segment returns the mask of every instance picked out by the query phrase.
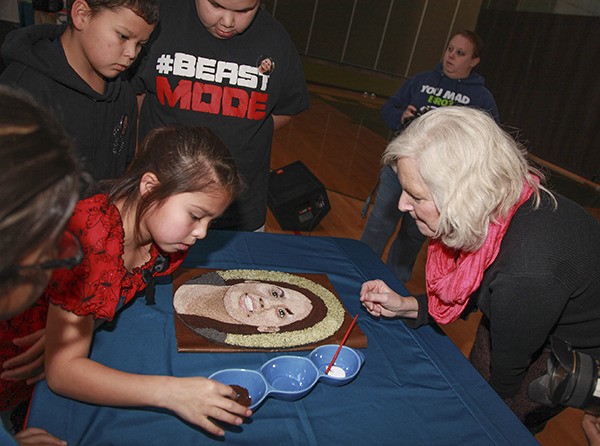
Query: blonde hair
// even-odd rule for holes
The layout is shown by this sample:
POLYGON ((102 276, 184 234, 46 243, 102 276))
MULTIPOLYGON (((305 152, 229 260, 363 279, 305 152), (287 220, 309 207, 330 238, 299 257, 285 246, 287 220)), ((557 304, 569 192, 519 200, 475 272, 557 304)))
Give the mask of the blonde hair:
POLYGON ((544 180, 544 175, 528 163, 525 150, 485 112, 467 107, 443 107, 431 111, 417 119, 389 144, 382 157, 382 163, 394 166, 399 158, 410 158, 416 161, 418 172, 431 192, 440 217, 436 236, 448 247, 469 251, 477 250, 486 239, 489 223, 505 216, 518 201, 525 181, 533 187, 534 207, 539 207, 541 189, 551 195, 534 177, 544 180))

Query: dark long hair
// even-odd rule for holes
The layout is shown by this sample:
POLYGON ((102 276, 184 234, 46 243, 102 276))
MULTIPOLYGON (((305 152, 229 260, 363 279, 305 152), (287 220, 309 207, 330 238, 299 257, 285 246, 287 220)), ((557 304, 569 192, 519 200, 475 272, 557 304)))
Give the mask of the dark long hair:
POLYGON ((159 205, 172 195, 213 189, 221 189, 229 193, 233 199, 243 190, 243 183, 230 152, 223 142, 209 129, 201 126, 168 126, 151 130, 143 140, 133 160, 124 175, 116 179, 103 182, 100 186, 106 191, 113 202, 124 199, 124 212, 135 211, 136 240, 139 241, 139 226, 142 218, 152 205, 159 205), (157 177, 159 184, 142 197, 139 189, 142 176, 150 171, 157 177))
POLYGON ((0 173, 0 255, 0 295, 13 284, 18 275, 4 274, 28 254, 57 240, 62 233, 79 195, 81 171, 70 140, 63 129, 47 110, 43 109, 24 93, 5 87, 0 87, 0 158, 3 164, 0 173))

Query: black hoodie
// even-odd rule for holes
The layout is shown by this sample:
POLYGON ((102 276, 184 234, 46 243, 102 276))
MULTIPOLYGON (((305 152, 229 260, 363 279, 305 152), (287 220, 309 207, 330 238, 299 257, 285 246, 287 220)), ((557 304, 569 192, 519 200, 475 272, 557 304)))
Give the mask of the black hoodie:
POLYGON ((51 111, 75 141, 75 148, 82 158, 85 166, 95 180, 115 177, 123 173, 135 150, 137 111, 136 98, 128 82, 119 77, 107 80, 104 94, 97 93, 84 81, 68 63, 59 38, 66 28, 62 25, 43 24, 21 28, 10 33, 2 47, 2 56, 7 67, 0 75, 0 83, 18 87, 29 92, 37 100, 51 111))

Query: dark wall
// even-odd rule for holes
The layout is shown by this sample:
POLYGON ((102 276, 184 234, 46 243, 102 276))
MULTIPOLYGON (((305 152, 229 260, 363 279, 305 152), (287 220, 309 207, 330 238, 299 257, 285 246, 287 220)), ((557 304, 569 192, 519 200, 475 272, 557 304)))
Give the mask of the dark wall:
POLYGON ((448 38, 456 30, 465 28, 474 29, 482 0, 328 0, 324 1, 310 0, 261 0, 263 7, 283 24, 290 35, 300 54, 340 64, 397 76, 410 77, 418 72, 431 69, 441 58, 448 38))
POLYGON ((515 12, 519 4, 517 0, 486 1, 482 10, 482 0, 262 0, 263 6, 285 26, 300 53, 311 60, 326 61, 327 65, 318 67, 319 82, 359 91, 377 91, 378 95, 390 95, 408 78, 421 71, 430 69, 441 59, 446 43, 452 32, 463 28, 476 29, 487 44, 478 70, 483 75, 498 104, 502 122, 516 129, 531 152, 543 159, 600 184, 600 83, 598 77, 600 58, 600 17, 520 12, 515 12))
POLYGON ((486 78, 486 84, 493 93, 498 104, 502 122, 520 130, 520 135, 531 152, 544 159, 593 181, 600 182, 600 83, 599 79, 600 47, 600 18, 594 17, 500 11, 482 10, 478 19, 477 31, 486 43, 486 49, 478 71, 486 78))

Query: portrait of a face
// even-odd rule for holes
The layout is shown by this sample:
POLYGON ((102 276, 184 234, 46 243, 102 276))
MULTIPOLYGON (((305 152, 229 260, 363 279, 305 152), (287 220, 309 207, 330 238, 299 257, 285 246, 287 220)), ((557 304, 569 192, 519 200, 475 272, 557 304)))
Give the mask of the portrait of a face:
POLYGON ((270 348, 293 347, 312 343, 328 337, 335 333, 342 324, 345 311, 338 298, 322 286, 307 279, 287 273, 257 270, 229 270, 209 272, 182 283, 175 291, 173 304, 176 316, 189 328, 204 338, 217 343, 256 348, 270 348))
POLYGON ((261 56, 258 61, 257 65, 259 72, 260 73, 266 75, 270 75, 273 71, 275 67, 275 64, 272 58, 268 56, 261 56))
POLYGON ((258 332, 277 332, 282 327, 304 319, 311 313, 313 306, 310 299, 301 292, 275 284, 256 281, 247 280, 230 285, 192 284, 181 286, 178 290, 175 309, 181 314, 210 318, 223 323, 255 327, 258 332))
POLYGON ((312 309, 312 305, 308 297, 300 292, 273 284, 251 281, 246 281, 241 283, 229 286, 226 290, 223 300, 226 312, 234 319, 240 323, 258 327, 258 331, 265 332, 274 332, 279 331, 279 327, 301 320, 307 317, 312 309))

